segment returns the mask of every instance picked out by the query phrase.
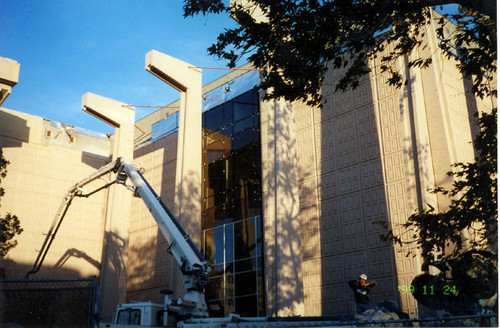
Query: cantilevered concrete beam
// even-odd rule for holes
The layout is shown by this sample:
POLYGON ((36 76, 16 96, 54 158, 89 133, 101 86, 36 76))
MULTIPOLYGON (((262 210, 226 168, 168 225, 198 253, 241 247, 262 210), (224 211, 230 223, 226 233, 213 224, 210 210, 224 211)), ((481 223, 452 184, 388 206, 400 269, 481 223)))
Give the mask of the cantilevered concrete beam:
POLYGON ((18 83, 20 65, 18 62, 8 58, 0 57, 0 107, 10 94, 12 88, 18 83))
MULTIPOLYGON (((101 318, 105 321, 111 321, 114 307, 118 304, 126 302, 126 272, 125 267, 128 256, 128 240, 132 193, 122 186, 113 185, 109 191, 106 213, 105 232, 101 264, 100 282, 101 292, 101 318)), ((86 93, 82 99, 82 110, 96 117, 115 128, 115 132, 113 136, 111 153, 113 158, 123 157, 128 161, 133 161, 133 145, 135 114, 135 109, 121 102, 90 93, 86 93)))
MULTIPOLYGON (((152 49, 146 56, 146 70, 177 90, 181 92, 181 104, 179 114, 179 123, 175 183, 176 187, 175 196, 174 214, 199 248, 200 245, 201 217, 201 175, 202 161, 201 157, 202 151, 201 147, 202 131, 201 121, 202 99, 202 71, 187 63, 152 49)), ((170 284, 176 296, 180 296, 180 290, 175 290, 175 286, 180 286, 177 264, 172 263, 172 279, 170 284)))
POLYGON ((114 127, 115 131, 112 153, 114 160, 118 157, 123 157, 129 161, 133 161, 133 141, 135 117, 135 110, 133 107, 121 102, 108 98, 91 93, 87 93, 83 95, 82 102, 82 109, 86 112, 96 117, 102 121, 114 127))

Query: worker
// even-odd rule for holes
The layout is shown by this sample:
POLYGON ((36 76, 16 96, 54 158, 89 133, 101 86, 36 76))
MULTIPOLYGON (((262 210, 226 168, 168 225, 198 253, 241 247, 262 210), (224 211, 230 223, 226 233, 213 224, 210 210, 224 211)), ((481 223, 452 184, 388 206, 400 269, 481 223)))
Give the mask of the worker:
POLYGON ((361 314, 370 309, 370 302, 371 300, 369 295, 372 288, 376 286, 376 282, 367 282, 368 278, 366 274, 362 274, 355 280, 348 281, 349 286, 353 289, 356 306, 356 314, 361 314))

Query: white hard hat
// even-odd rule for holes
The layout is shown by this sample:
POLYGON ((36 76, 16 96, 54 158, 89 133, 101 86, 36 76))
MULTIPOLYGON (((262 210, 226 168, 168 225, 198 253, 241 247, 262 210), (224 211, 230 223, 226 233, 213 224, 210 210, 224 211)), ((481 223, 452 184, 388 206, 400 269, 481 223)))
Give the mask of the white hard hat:
POLYGON ((358 277, 361 279, 368 280, 368 278, 366 274, 362 274, 358 277))

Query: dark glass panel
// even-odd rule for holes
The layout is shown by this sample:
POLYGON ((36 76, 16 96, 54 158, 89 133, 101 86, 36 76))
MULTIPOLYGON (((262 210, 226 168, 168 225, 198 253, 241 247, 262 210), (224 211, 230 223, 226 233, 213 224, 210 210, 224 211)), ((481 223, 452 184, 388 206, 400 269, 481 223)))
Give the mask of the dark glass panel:
POLYGON ((254 254, 258 256, 259 257, 255 257, 252 259, 253 263, 252 265, 257 269, 259 274, 263 269, 264 266, 263 257, 258 255, 263 255, 261 254, 256 254, 258 253, 254 254))
POLYGON ((215 225, 215 208, 208 208, 210 209, 205 209, 202 214, 203 219, 202 222, 202 227, 201 227, 203 230, 213 228, 215 225))
MULTIPOLYGON (((256 256, 262 256, 263 254, 263 243, 262 224, 262 220, 259 214, 254 220, 256 228, 256 241, 255 250, 254 254, 256 254, 256 256)), ((261 267, 260 265, 259 267, 263 268, 263 263, 261 267)))
POLYGON ((207 299, 214 299, 223 298, 224 296, 224 288, 223 290, 224 282, 224 277, 222 276, 217 276, 213 277, 210 277, 209 282, 206 288, 205 295, 207 299))
POLYGON ((203 127, 206 129, 213 131, 218 131, 223 125, 223 108, 222 106, 218 106, 213 109, 208 111, 203 114, 203 127))
POLYGON ((232 216, 234 219, 234 221, 239 221, 245 218, 244 211, 245 213, 245 209, 242 205, 242 203, 240 199, 238 198, 233 198, 233 201, 231 209, 232 215, 232 216))
POLYGON ((217 227, 213 229, 213 238, 214 250, 213 263, 216 264, 223 263, 224 261, 224 232, 223 227, 217 227))
POLYGON ((234 121, 236 122, 246 117, 251 116, 252 116, 254 109, 254 105, 250 103, 243 103, 238 100, 233 103, 233 109, 234 107, 233 113, 234 121))
POLYGON ((236 273, 246 272, 250 271, 254 271, 256 270, 256 266, 255 266, 257 263, 255 258, 250 258, 246 259, 237 261, 234 262, 234 269, 236 273))
POLYGON ((232 123, 228 125, 226 125, 224 126, 222 130, 221 130, 224 135, 228 136, 228 137, 232 135, 234 130, 233 129, 233 125, 232 123))
POLYGON ((258 112, 254 114, 253 117, 254 125, 256 126, 260 126, 260 115, 258 112))
POLYGON ((235 312, 244 317, 253 317, 257 316, 257 310, 258 304, 257 295, 252 295, 250 296, 240 297, 236 297, 235 300, 235 312))
POLYGON ((210 163, 214 162, 218 160, 225 159, 228 154, 228 151, 226 150, 212 150, 207 152, 207 159, 210 163))
POLYGON ((249 145, 250 144, 259 140, 259 137, 258 130, 251 128, 249 128, 233 135, 232 142, 231 146, 232 150, 237 151, 244 147, 249 145))
POLYGON ((256 292, 257 276, 256 271, 249 271, 241 273, 235 273, 234 277, 235 281, 235 296, 241 296, 255 294, 256 292))
POLYGON ((254 118, 250 116, 248 117, 247 117, 234 123, 234 133, 237 133, 243 130, 252 127, 254 124, 253 119, 254 118))
POLYGON ((213 268, 211 274, 212 272, 214 276, 217 275, 222 275, 226 272, 225 269, 225 264, 223 263, 219 263, 221 264, 216 264, 211 267, 213 268))
POLYGON ((234 280, 234 275, 230 273, 225 275, 225 285, 226 283, 225 290, 225 296, 226 298, 231 297, 231 298, 234 297, 234 285, 235 287, 234 280))
POLYGON ((258 93, 254 90, 241 95, 233 100, 233 103, 250 104, 256 106, 258 102, 258 93))
POLYGON ((235 260, 245 259, 253 256, 253 249, 255 246, 255 228, 251 220, 244 220, 234 224, 234 234, 235 256, 235 260))
POLYGON ((212 230, 205 230, 203 234, 203 252, 204 256, 208 263, 213 264, 214 262, 215 251, 214 246, 214 231, 212 230))
POLYGON ((223 121, 224 126, 229 126, 233 121, 233 107, 231 103, 227 103, 223 105, 224 116, 223 121))
POLYGON ((234 232, 234 228, 233 224, 229 224, 225 225, 225 259, 226 263, 234 261, 234 252, 233 248, 234 232))
POLYGON ((210 164, 208 169, 209 173, 209 178, 208 180, 209 184, 209 188, 213 189, 214 198, 214 202, 215 206, 222 205, 226 200, 225 192, 227 188, 226 165, 226 161, 221 160, 210 164))
POLYGON ((248 207, 257 209, 262 207, 262 201, 261 184, 257 182, 251 181, 250 180, 247 184, 248 196, 248 207))

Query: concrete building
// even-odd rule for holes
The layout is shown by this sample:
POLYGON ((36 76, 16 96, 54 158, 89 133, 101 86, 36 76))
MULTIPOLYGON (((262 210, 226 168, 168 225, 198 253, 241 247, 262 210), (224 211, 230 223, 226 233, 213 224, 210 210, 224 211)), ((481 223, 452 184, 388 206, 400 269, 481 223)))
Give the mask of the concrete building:
MULTIPOLYGON (((374 301, 392 299, 401 304, 403 310, 415 315, 419 309, 412 296, 400 293, 397 287, 410 285, 412 278, 421 272, 421 258, 405 256, 408 250, 381 243, 378 236, 385 231, 374 222, 385 221, 397 232, 411 214, 429 204, 440 211, 448 206, 448 200, 429 193, 430 187, 451 185, 452 180, 446 175, 452 163, 474 160, 474 150, 471 143, 477 131, 473 114, 492 109, 497 99, 478 99, 471 94, 468 82, 459 73, 455 65, 438 51, 438 41, 431 24, 426 34, 425 47, 412 56, 432 55, 432 65, 426 69, 410 68, 403 72, 409 83, 400 89, 388 85, 377 61, 368 63, 372 70, 355 90, 343 93, 333 92, 339 71, 329 69, 322 91, 326 101, 322 109, 309 107, 305 104, 263 100, 266 91, 256 89, 260 75, 247 66, 203 87, 199 147, 182 146, 187 129, 179 109, 182 99, 136 122, 134 162, 145 169, 145 177, 167 205, 177 213, 193 210, 201 218, 181 221, 213 268, 207 295, 210 306, 220 315, 236 312, 247 316, 328 315, 354 313, 354 298, 346 282, 362 273, 379 283, 373 293, 374 301), (179 169, 180 151, 196 153, 199 158, 189 164, 202 175, 191 179, 179 169), (183 194, 192 204, 201 203, 200 208, 178 205, 179 179, 183 181, 183 194)), ((11 211, 21 218, 25 231, 18 239, 20 244, 7 255, 4 265, 8 277, 19 277, 36 257, 36 248, 66 188, 108 160, 112 141, 108 137, 79 133, 77 129, 2 108, 0 124, 0 146, 11 164, 5 182, 6 196, 2 200, 2 211, 11 211)), ((146 208, 135 198, 131 204, 127 259, 108 253, 126 273, 126 299, 161 301, 160 289, 172 289, 179 295, 179 272, 168 254, 168 246, 146 208)), ((71 213, 71 229, 63 228, 45 270, 45 276, 99 275, 105 229, 106 196, 99 196, 71 213)), ((122 237, 105 241, 116 243, 118 249, 127 245, 122 237)), ((405 68, 403 59, 393 65, 405 68)))
MULTIPOLYGON (((379 284, 374 291, 374 301, 395 300, 407 311, 415 315, 419 308, 411 295, 398 292, 400 287, 407 287, 421 270, 422 259, 406 255, 410 249, 390 246, 381 242, 378 236, 385 232, 376 222, 386 222, 397 232, 401 232, 400 226, 414 212, 430 204, 439 211, 447 208, 448 200, 429 193, 436 186, 450 186, 453 180, 447 175, 452 163, 474 161, 474 151, 471 143, 477 131, 474 114, 493 108, 496 99, 478 99, 470 93, 469 82, 460 75, 453 61, 446 59, 437 48, 438 42, 433 27, 429 26, 424 43, 428 46, 411 56, 432 55, 433 63, 428 69, 409 68, 403 73, 409 83, 400 89, 388 85, 377 61, 369 63, 373 71, 351 92, 335 93, 334 88, 340 72, 329 69, 323 90, 326 101, 323 109, 309 107, 302 103, 268 102, 261 100, 265 92, 254 88, 258 81, 258 74, 250 72, 231 73, 217 86, 204 90, 203 125, 203 151, 201 249, 215 267, 208 297, 226 313, 234 311, 250 315, 330 315, 354 312, 354 299, 346 281, 365 273, 379 284)), ((136 161, 152 169, 150 178, 159 184, 162 176, 162 193, 171 204, 173 198, 171 180, 175 149, 175 103, 136 123, 142 130, 152 134, 152 139, 144 146, 140 145, 146 134, 136 130, 136 161)), ((144 254, 159 254, 167 247, 158 237, 154 225, 142 219, 130 231, 137 234, 137 260, 133 280, 128 281, 128 292, 134 300, 144 294, 148 300, 168 283, 166 260, 146 261, 144 254), (155 282, 144 277, 152 268, 155 282)), ((393 64, 403 68, 405 58, 393 64)))

